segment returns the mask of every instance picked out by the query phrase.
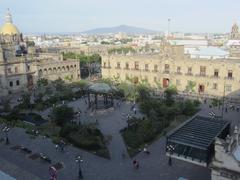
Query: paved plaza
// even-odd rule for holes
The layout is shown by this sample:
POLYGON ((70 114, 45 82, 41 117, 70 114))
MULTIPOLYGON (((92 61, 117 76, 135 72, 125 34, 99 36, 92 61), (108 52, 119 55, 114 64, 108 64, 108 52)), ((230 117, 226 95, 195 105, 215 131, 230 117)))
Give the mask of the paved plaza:
MULTIPOLYGON (((122 153, 126 152, 126 147, 119 131, 127 125, 127 114, 134 114, 130 111, 131 103, 124 103, 118 108, 101 112, 90 112, 84 113, 87 107, 83 99, 68 103, 68 105, 74 107, 76 111, 81 109, 82 113, 80 118, 82 123, 86 123, 98 121, 98 126, 104 135, 110 139, 108 146, 110 152, 111 160, 104 159, 95 155, 74 147, 68 146, 65 152, 60 152, 56 151, 55 146, 50 140, 41 136, 32 139, 23 129, 15 128, 9 132, 10 145, 5 145, 4 142, 0 143, 0 169, 6 173, 20 180, 49 179, 48 169, 50 164, 39 159, 35 160, 30 159, 24 152, 10 149, 16 145, 23 145, 32 150, 32 153, 46 153, 52 160, 52 164, 59 162, 63 163, 64 167, 58 171, 57 175, 59 180, 73 180, 78 179, 78 166, 75 161, 75 157, 78 155, 82 155, 84 161, 81 165, 84 179, 89 180, 177 180, 180 176, 192 180, 210 180, 210 169, 198 166, 185 162, 173 159, 172 166, 168 166, 168 159, 165 154, 165 136, 159 139, 149 146, 150 156, 140 152, 135 158, 140 162, 140 168, 137 170, 133 168, 132 161, 129 157, 123 158, 122 153)), ((238 118, 240 113, 235 111, 229 111, 223 115, 227 120, 231 120, 234 124, 238 124, 238 118)), ((202 105, 202 109, 199 113, 200 115, 209 116, 209 112, 214 111, 217 115, 221 115, 221 109, 215 108, 209 109, 208 105, 202 105)), ((42 113, 42 115, 47 117, 47 111, 42 113)), ((0 134, 0 138, 4 136, 4 134, 0 134)), ((141 116, 138 112, 137 116, 141 116)))

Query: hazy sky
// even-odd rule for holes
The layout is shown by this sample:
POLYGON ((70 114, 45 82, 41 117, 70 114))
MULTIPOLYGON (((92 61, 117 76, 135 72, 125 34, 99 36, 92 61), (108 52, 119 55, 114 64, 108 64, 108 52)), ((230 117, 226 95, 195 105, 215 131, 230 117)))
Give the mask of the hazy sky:
POLYGON ((100 27, 107 27, 124 24, 158 30, 166 31, 167 27, 167 19, 171 18, 171 31, 192 32, 229 32, 233 23, 237 21, 240 25, 240 0, 0 0, 0 24, 3 24, 3 18, 7 8, 10 8, 12 13, 14 22, 23 33, 32 32, 79 32, 90 29, 100 27))

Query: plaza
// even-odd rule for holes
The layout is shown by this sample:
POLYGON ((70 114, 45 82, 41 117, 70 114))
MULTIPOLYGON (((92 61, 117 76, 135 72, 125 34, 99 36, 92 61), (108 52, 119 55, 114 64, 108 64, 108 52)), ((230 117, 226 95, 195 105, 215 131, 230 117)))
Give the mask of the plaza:
MULTIPOLYGON (((56 152, 55 146, 50 139, 39 136, 32 138, 22 129, 14 128, 9 132, 10 145, 5 145, 4 141, 0 145, 1 148, 0 155, 1 162, 7 162, 0 164, 1 169, 8 174, 18 179, 41 179, 45 179, 49 178, 48 168, 50 164, 47 163, 40 160, 32 160, 25 154, 20 151, 15 151, 10 148, 16 145, 22 145, 27 147, 32 150, 33 153, 43 153, 48 155, 52 160, 52 164, 59 162, 63 163, 63 168, 58 171, 57 174, 58 179, 78 179, 78 167, 75 161, 76 155, 81 155, 83 159, 81 166, 84 179, 109 180, 119 180, 128 179, 132 180, 137 179, 143 180, 151 178, 153 180, 157 179, 172 180, 178 179, 180 177, 197 180, 210 180, 210 169, 191 164, 191 163, 173 159, 172 166, 168 166, 168 159, 165 153, 165 137, 160 138, 148 147, 151 155, 147 155, 141 152, 132 159, 128 157, 124 158, 122 157, 122 153, 126 153, 126 147, 119 131, 123 128, 127 126, 127 120, 126 115, 129 114, 133 115, 131 108, 132 104, 128 102, 123 102, 119 108, 111 109, 94 113, 93 112, 89 112, 81 117, 82 124, 83 123, 95 122, 96 118, 98 121, 98 127, 105 136, 111 137, 107 146, 110 152, 111 159, 109 160, 99 157, 93 154, 71 146, 67 146, 65 152, 56 152), (133 159, 137 159, 140 164, 140 168, 137 170, 133 168, 132 163, 133 159)), ((201 110, 198 114, 202 116, 208 116, 209 112, 214 111, 218 116, 222 112, 217 108, 211 108, 211 110, 207 104, 201 104, 201 110)), ((69 107, 79 108, 84 111, 87 107, 83 98, 68 103, 69 107)), ((238 120, 239 112, 232 111, 224 114, 226 120, 231 120, 232 124, 238 124, 238 120)), ((48 110, 42 113, 43 117, 48 110)), ((139 112, 137 116, 141 116, 139 112)), ((4 137, 3 133, 1 136, 4 137)))

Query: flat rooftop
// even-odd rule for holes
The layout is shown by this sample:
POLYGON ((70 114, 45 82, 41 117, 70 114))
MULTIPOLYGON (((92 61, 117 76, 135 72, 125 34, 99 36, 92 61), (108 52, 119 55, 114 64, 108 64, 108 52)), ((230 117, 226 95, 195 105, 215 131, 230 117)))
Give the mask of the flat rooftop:
POLYGON ((224 120, 214 119, 207 117, 198 116, 194 116, 193 118, 187 121, 179 127, 173 131, 168 134, 167 139, 170 142, 177 143, 175 144, 180 144, 193 147, 200 149, 207 150, 211 145, 214 141, 216 137, 220 136, 224 129, 226 129, 231 124, 229 122, 224 120))

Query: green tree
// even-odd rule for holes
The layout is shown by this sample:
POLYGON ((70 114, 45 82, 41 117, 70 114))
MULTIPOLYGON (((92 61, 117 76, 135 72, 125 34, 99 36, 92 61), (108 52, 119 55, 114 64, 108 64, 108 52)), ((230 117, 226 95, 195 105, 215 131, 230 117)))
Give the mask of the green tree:
POLYGON ((22 93, 21 99, 22 97, 22 102, 21 103, 24 109, 25 108, 29 108, 31 105, 31 95, 28 93, 24 93, 23 95, 22 93))
POLYGON ((37 84, 38 87, 43 86, 47 86, 48 84, 48 80, 44 78, 40 78, 42 79, 38 79, 37 84))
POLYGON ((165 96, 165 101, 168 106, 171 106, 174 102, 174 97, 173 97, 176 93, 177 95, 177 91, 176 87, 172 86, 168 87, 164 92, 165 96))
POLYGON ((192 81, 188 81, 188 83, 186 87, 186 91, 189 92, 195 92, 195 90, 196 82, 192 81))
POLYGON ((73 108, 69 107, 66 105, 61 105, 63 106, 55 107, 53 108, 52 113, 52 117, 51 115, 53 122, 54 120, 56 124, 60 126, 64 126, 64 124, 65 124, 71 120, 72 120, 74 116, 74 112, 73 108))

